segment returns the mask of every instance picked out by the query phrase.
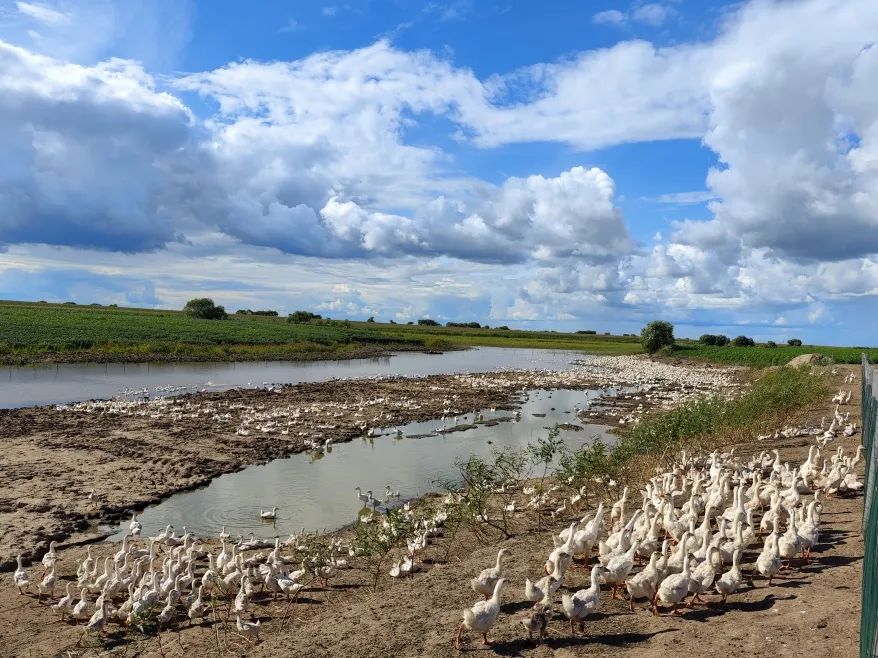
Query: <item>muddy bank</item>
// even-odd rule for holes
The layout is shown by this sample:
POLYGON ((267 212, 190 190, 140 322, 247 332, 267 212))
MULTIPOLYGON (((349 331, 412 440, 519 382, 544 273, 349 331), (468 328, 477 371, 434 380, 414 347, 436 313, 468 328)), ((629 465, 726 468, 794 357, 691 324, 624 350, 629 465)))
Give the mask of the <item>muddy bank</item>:
MULTIPOLYGON (((523 598, 523 578, 539 576, 552 542, 548 534, 532 531, 533 518, 523 519, 513 538, 484 544, 465 532, 432 541, 423 554, 423 562, 413 578, 394 580, 384 575, 379 592, 373 592, 370 578, 359 562, 356 569, 339 570, 329 589, 314 581, 287 615, 287 601, 254 593, 255 616, 263 621, 263 642, 253 647, 234 631, 234 617, 226 624, 223 603, 219 603, 220 621, 190 628, 184 623, 158 637, 112 623, 102 641, 92 636, 77 645, 83 623, 59 623, 46 602, 38 603, 35 595, 19 597, 6 574, 0 587, 0 636, 4 637, 4 655, 39 656, 61 655, 80 656, 104 655, 115 648, 122 655, 166 656, 219 655, 298 656, 411 656, 512 655, 532 657, 606 656, 643 657, 678 655, 767 656, 856 656, 859 620, 859 592, 864 544, 858 534, 862 511, 862 495, 846 495, 825 499, 820 540, 813 563, 784 572, 770 585, 752 569, 757 550, 749 550, 743 559, 745 582, 724 606, 713 593, 705 597, 711 602, 677 616, 652 617, 641 602, 630 613, 627 601, 613 599, 605 588, 599 613, 588 618, 584 634, 574 637, 560 612, 550 623, 548 636, 541 644, 529 641, 519 619, 529 605, 523 598), (495 646, 484 649, 472 635, 459 653, 452 648, 451 639, 463 609, 476 601, 468 580, 494 561, 499 546, 511 550, 500 618, 490 634, 495 646)), ((797 438, 766 440, 738 446, 738 452, 749 453, 777 447, 784 461, 802 462, 813 439, 797 438)), ((58 568, 63 582, 75 580, 75 566, 84 557, 85 548, 61 551, 58 568)), ((567 594, 587 585, 588 568, 576 563, 559 591, 567 594)), ((814 426, 834 408, 827 403, 809 410, 797 421, 814 426)), ((555 533, 578 514, 545 519, 555 533)), ((92 549, 98 559, 114 553, 119 545, 100 545, 92 549)), ((851 455, 860 436, 835 439, 851 455)), ((854 403, 848 408, 859 424, 854 403)))
POLYGON ((10 569, 18 552, 28 558, 41 556, 51 540, 78 540, 95 532, 95 523, 112 521, 183 490, 202 486, 219 475, 307 450, 328 440, 346 442, 382 428, 446 416, 452 417, 483 408, 514 409, 520 391, 538 388, 593 389, 625 385, 640 391, 579 412, 582 419, 615 424, 657 405, 671 405, 683 397, 733 387, 734 377, 716 369, 677 368, 628 357, 598 357, 569 372, 523 371, 469 375, 440 375, 421 378, 378 378, 311 383, 269 389, 240 389, 145 401, 112 400, 0 411, 0 529, 0 570, 10 569))

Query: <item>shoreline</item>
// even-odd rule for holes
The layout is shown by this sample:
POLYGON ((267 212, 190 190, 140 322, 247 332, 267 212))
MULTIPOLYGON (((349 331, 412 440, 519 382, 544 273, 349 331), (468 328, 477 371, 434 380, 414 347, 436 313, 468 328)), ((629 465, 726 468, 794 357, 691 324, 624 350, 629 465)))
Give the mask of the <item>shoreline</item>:
MULTIPOLYGON (((207 485, 218 476, 308 450, 305 442, 331 439, 339 444, 365 435, 360 409, 367 408, 369 417, 381 416, 384 428, 489 407, 513 410, 519 392, 530 388, 600 389, 616 383, 644 387, 644 381, 621 382, 620 373, 632 364, 651 372, 668 372, 677 377, 701 377, 686 393, 670 381, 649 400, 619 400, 609 419, 623 412, 630 414, 708 390, 708 384, 727 370, 671 366, 627 357, 596 357, 597 368, 579 367, 570 371, 515 371, 462 375, 434 375, 420 378, 382 377, 290 385, 277 389, 236 389, 220 392, 196 393, 148 401, 94 401, 65 405, 0 410, 0 432, 5 446, 0 458, 0 524, 7 529, 0 543, 0 571, 10 570, 19 551, 29 560, 40 557, 50 541, 81 540, 98 524, 111 523, 177 493, 207 485), (287 432, 267 425, 272 414, 287 418, 287 432), (332 427, 327 431, 327 417, 332 414, 332 427), (615 362, 619 368, 607 370, 615 362)), ((601 424, 601 418, 589 417, 589 422, 601 424)))
POLYGON ((124 352, 120 353, 88 350, 63 352, 48 352, 41 357, 30 358, 26 357, 16 358, 9 354, 0 354, 0 367, 35 367, 68 364, 93 365, 154 363, 158 364, 187 363, 275 362, 283 361, 302 362, 364 359, 390 357, 399 352, 411 352, 427 354, 440 354, 446 351, 462 351, 470 348, 465 346, 445 346, 440 350, 403 344, 384 347, 363 346, 348 350, 283 351, 283 345, 267 345, 262 352, 258 346, 241 344, 242 348, 256 348, 235 351, 233 346, 223 354, 213 351, 201 353, 195 352, 178 353, 152 352, 124 352), (273 350, 269 348, 282 348, 273 350))

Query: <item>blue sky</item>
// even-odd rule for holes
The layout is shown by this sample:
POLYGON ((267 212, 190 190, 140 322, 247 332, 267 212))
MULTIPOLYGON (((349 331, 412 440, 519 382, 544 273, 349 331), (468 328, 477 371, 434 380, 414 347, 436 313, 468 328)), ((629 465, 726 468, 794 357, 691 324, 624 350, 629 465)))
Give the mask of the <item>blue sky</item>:
POLYGON ((335 318, 470 320, 513 326, 631 332, 656 316, 670 320, 688 337, 709 331, 836 344, 871 344, 878 280, 878 116, 872 88, 878 75, 878 7, 867 0, 803 0, 734 2, 478 2, 474 0, 325 2, 140 0, 0 0, 0 297, 178 307, 191 296, 209 294, 229 308, 313 309, 335 318))

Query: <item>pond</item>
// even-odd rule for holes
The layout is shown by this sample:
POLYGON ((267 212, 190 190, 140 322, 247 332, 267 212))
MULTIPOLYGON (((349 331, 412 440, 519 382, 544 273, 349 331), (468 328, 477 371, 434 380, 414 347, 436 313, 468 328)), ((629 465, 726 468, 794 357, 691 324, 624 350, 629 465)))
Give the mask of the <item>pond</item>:
MULTIPOLYGON (((611 395, 616 391, 535 390, 523 394, 519 419, 510 411, 481 410, 482 422, 472 429, 448 433, 436 432, 450 427, 453 421, 432 420, 400 426, 403 438, 397 438, 395 431, 373 438, 335 445, 322 457, 303 453, 218 477, 206 487, 177 494, 139 514, 144 536, 153 535, 170 523, 181 535, 183 526, 199 535, 216 535, 224 525, 232 536, 254 534, 261 537, 286 536, 304 527, 309 530, 337 529, 355 521, 361 506, 354 489, 372 490, 376 498, 383 498, 386 485, 403 500, 441 489, 441 483, 454 478, 457 472, 455 462, 473 455, 488 456, 492 449, 521 448, 548 434, 548 428, 565 423, 580 429, 565 429, 559 436, 574 448, 599 436, 610 444, 613 440, 606 427, 584 424, 576 417, 575 408, 584 406, 602 394, 611 395), (259 512, 278 506, 278 517, 274 523, 261 520, 259 512)), ((111 539, 119 539, 127 532, 128 521, 123 521, 111 539)), ((476 420, 474 412, 457 422, 470 423, 476 420)))
POLYGON ((582 356, 581 352, 506 348, 477 348, 468 350, 431 354, 404 352, 387 357, 331 361, 194 363, 84 364, 63 364, 26 367, 7 367, 0 371, 0 408, 23 407, 119 397, 149 396, 154 397, 207 390, 216 391, 239 387, 260 387, 279 383, 292 384, 342 378, 357 378, 384 375, 420 376, 524 368, 541 368, 560 370, 571 367, 571 362, 582 356))

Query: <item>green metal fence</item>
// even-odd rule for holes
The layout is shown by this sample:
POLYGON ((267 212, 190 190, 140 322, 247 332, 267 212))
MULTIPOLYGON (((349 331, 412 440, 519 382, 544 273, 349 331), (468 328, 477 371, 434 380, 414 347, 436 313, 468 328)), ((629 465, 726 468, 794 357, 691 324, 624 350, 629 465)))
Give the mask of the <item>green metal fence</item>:
POLYGON ((860 645, 860 658, 878 658, 878 505, 875 500, 878 483, 876 479, 876 468, 878 468, 878 451, 874 450, 878 423, 878 382, 875 368, 863 353, 862 360, 862 394, 861 398, 862 436, 866 459, 864 516, 862 533, 864 537, 865 551, 863 574, 860 645))

